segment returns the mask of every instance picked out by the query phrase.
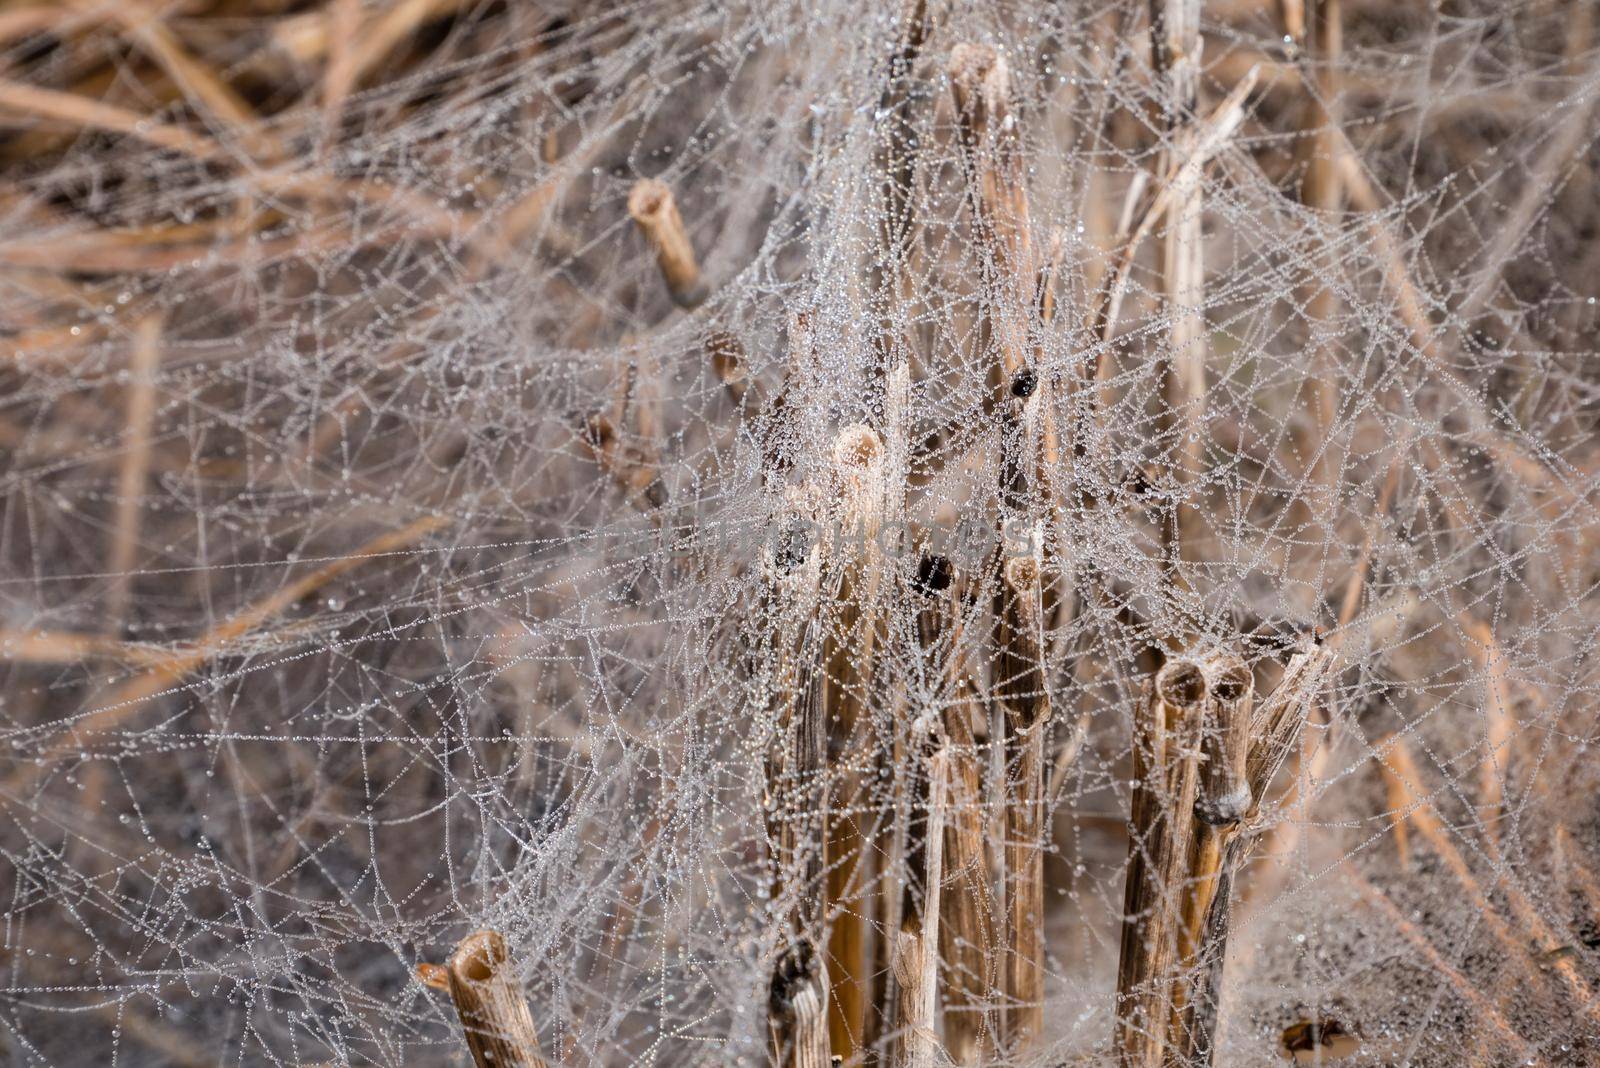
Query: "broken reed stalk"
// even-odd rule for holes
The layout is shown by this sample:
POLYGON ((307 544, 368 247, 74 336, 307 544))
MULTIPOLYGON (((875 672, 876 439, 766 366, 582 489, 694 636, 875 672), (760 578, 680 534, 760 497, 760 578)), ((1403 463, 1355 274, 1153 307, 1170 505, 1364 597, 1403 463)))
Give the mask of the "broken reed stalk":
POLYGON ((480 930, 463 938, 447 964, 449 989, 457 1010, 465 1038, 477 1068, 546 1068, 547 1064, 540 1051, 535 1024, 503 936, 493 930, 480 930))
POLYGON ((1297 742, 1311 708, 1325 687, 1334 659, 1332 648, 1318 644, 1294 654, 1269 699, 1257 706, 1246 680, 1251 675, 1241 662, 1230 658, 1217 662, 1221 669, 1213 690, 1217 707, 1216 722, 1208 735, 1207 760, 1215 753, 1231 769, 1224 774, 1208 767, 1207 786, 1212 791, 1195 810, 1198 824, 1222 829, 1216 860, 1210 857, 1214 841, 1197 851, 1186 915, 1187 923, 1204 914, 1197 928, 1190 926, 1193 951, 1178 978, 1182 1015, 1174 1017, 1170 1042, 1179 1063, 1194 1068, 1210 1068, 1218 1041, 1220 998, 1231 923, 1234 878, 1257 839, 1256 825, 1267 788, 1297 742), (1231 783, 1240 745, 1237 735, 1241 722, 1247 724, 1242 790, 1231 783), (1243 813, 1230 825, 1225 818, 1243 801, 1243 813))
POLYGON ((1211 687, 1213 716, 1202 731, 1202 766, 1195 806, 1188 875, 1184 891, 1178 976, 1172 990, 1173 1013, 1169 1045, 1180 1054, 1179 1063, 1189 1067, 1201 1047, 1209 1054, 1215 1027, 1215 1001, 1197 1002, 1191 991, 1192 968, 1211 961, 1219 967, 1225 955, 1228 911, 1215 909, 1218 894, 1231 891, 1228 846, 1236 838, 1253 799, 1248 773, 1254 679, 1250 668, 1234 656, 1208 666, 1214 673, 1211 687))
POLYGON ((658 268, 674 302, 686 310, 698 306, 707 297, 707 290, 701 278, 698 264, 670 187, 657 179, 642 179, 633 186, 628 199, 628 212, 655 252, 658 268))
POLYGON ((1034 558, 1018 557, 1005 562, 1002 579, 998 673, 995 691, 1006 717, 1005 908, 1006 932, 1004 1046, 1013 1055, 1027 1048, 1038 1036, 1042 1025, 1044 982, 1044 952, 1043 865, 1045 761, 1043 743, 1050 710, 1042 662, 1042 596, 1040 566, 1034 558))
POLYGON ((974 691, 970 633, 966 630, 953 565, 943 556, 928 556, 920 562, 917 586, 929 599, 918 619, 922 647, 939 660, 940 690, 945 696, 942 723, 950 787, 944 833, 944 890, 941 898, 940 951, 946 974, 944 1026, 946 1051, 957 1064, 975 1063, 997 1047, 991 1002, 996 980, 998 941, 995 931, 995 905, 983 806, 983 759, 973 729, 973 717, 982 702, 974 691))
POLYGON ((950 755, 943 741, 925 760, 927 787, 926 819, 921 847, 924 864, 923 895, 919 919, 908 918, 898 934, 893 962, 899 991, 901 1064, 904 1068, 934 1068, 940 1061, 941 1048, 937 1031, 939 1002, 939 934, 942 922, 941 904, 944 875, 944 844, 949 798, 950 755))
POLYGON ((1209 704, 1209 684, 1199 663, 1174 658, 1162 666, 1137 713, 1134 731, 1134 779, 1122 935, 1119 960, 1116 1050, 1122 1068, 1159 1068, 1163 1061, 1171 1012, 1169 980, 1178 957, 1183 891, 1193 829, 1193 810, 1198 789, 1199 743, 1209 704))

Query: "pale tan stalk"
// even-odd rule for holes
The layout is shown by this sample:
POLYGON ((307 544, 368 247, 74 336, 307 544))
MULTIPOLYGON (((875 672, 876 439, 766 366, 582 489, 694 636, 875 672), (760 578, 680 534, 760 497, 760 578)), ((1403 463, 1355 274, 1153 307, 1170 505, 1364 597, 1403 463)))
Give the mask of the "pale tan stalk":
POLYGON ((450 992, 462 1024, 464 1036, 477 1068, 547 1068, 539 1047, 536 1026, 503 936, 493 930, 479 930, 461 940, 448 965, 450 992))
POLYGON ((107 595, 106 614, 109 625, 118 628, 127 622, 133 568, 136 561, 144 496, 151 462, 152 430, 156 404, 156 387, 162 348, 161 341, 162 322, 160 316, 150 316, 137 323, 129 365, 126 404, 127 439, 119 472, 118 493, 108 568, 111 585, 107 595))
POLYGON ((1206 164, 1223 149, 1245 118, 1244 103, 1257 82, 1257 73, 1253 68, 1213 110, 1201 126, 1187 156, 1170 161, 1132 233, 1124 243, 1101 293, 1093 331, 1102 342, 1109 342, 1114 334, 1137 250, 1162 218, 1168 215, 1180 192, 1198 184, 1203 175, 1206 164))
POLYGON ((1166 117, 1166 148, 1162 170, 1175 174, 1171 202, 1165 214, 1166 230, 1162 253, 1162 288, 1169 317, 1162 431, 1174 440, 1168 474, 1174 492, 1172 517, 1166 528, 1168 568, 1180 583, 1188 584, 1179 562, 1202 559, 1199 543, 1208 533, 1200 502, 1189 500, 1189 486, 1200 478, 1205 464, 1205 406, 1208 347, 1204 314, 1205 292, 1202 221, 1204 197, 1201 169, 1176 166, 1195 155, 1201 137, 1199 113, 1200 0, 1150 0, 1152 70, 1166 117))
POLYGON ((693 308, 705 300, 707 290, 701 279, 699 267, 671 189, 665 183, 655 179, 642 179, 635 184, 628 198, 628 208, 630 215, 655 252, 657 264, 671 297, 681 308, 693 308))

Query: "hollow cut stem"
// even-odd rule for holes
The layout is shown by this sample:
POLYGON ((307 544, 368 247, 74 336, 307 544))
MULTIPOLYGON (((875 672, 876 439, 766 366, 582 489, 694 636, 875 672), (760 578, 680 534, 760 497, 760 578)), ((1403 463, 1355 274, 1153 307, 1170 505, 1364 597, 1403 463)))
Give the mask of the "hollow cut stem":
POLYGON ((547 1068, 537 1040, 537 1031, 503 936, 493 930, 481 930, 468 935, 458 945, 447 966, 449 988, 476 1068, 547 1068))
POLYGON ((633 186, 628 199, 628 212, 655 252, 658 268, 674 302, 686 309, 696 307, 708 296, 696 258, 670 187, 656 179, 642 179, 633 186))

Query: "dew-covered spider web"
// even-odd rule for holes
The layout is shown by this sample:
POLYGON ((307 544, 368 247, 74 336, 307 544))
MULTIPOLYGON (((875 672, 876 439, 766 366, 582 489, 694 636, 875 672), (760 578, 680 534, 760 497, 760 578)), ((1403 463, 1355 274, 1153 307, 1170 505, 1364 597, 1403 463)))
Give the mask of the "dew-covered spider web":
POLYGON ((1600 775, 1596 768, 1600 265, 1600 14, 1588 0, 1247 0, 1063 3, 390 0, 49 0, 0 8, 0 1064, 468 1065, 459 1012, 436 969, 472 931, 499 932, 549 1064, 764 1064, 795 1041, 799 982, 826 988, 825 1048, 855 1064, 1584 1065, 1600 1059, 1600 775), (1148 750, 1164 678, 1199 670, 1213 711, 1245 688, 1251 806, 1192 831, 1226 836, 1221 893, 1158 843, 1220 797, 1222 728, 1173 728, 1148 750), (1194 900, 1215 900, 1200 950, 1155 932, 1194 900), (1210 967, 1213 1025, 1187 1042, 1210 967))

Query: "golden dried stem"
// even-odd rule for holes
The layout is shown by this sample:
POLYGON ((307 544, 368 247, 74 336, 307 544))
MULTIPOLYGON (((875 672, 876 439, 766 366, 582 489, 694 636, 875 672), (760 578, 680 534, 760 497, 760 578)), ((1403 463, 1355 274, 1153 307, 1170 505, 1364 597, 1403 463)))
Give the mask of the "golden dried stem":
POLYGON ((352 554, 335 559, 224 620, 183 651, 164 658, 141 675, 112 692, 105 705, 67 726, 68 738, 50 752, 58 757, 80 746, 85 737, 114 729, 138 712, 143 701, 166 690, 215 657, 225 654, 234 643, 255 631, 305 597, 345 573, 370 560, 400 553, 416 542, 447 524, 447 517, 431 515, 419 519, 398 530, 387 532, 367 542, 352 554))
MULTIPOLYGON (((1558 957, 1547 970, 1539 956, 1558 948, 1561 943, 1522 888, 1512 878, 1500 881, 1518 926, 1509 925, 1469 865, 1429 798, 1417 799, 1416 790, 1423 780, 1403 736, 1391 735, 1378 746, 1379 759, 1390 767, 1396 783, 1404 790, 1410 803, 1406 811, 1407 817, 1455 877, 1491 931, 1501 941, 1511 958, 1520 961, 1527 977, 1547 983, 1550 970, 1559 975, 1575 1004, 1592 1020, 1600 1020, 1600 1005, 1593 997, 1586 980, 1572 960, 1558 957)), ((1491 837, 1484 842, 1491 860, 1504 865, 1491 837)))
POLYGON ((102 5, 89 0, 76 0, 76 6, 103 12, 122 26, 128 37, 168 74, 187 100, 196 102, 228 128, 239 144, 262 158, 280 157, 282 150, 274 139, 261 130, 259 118, 243 97, 208 65, 190 53, 163 20, 161 15, 139 0, 125 0, 115 5, 102 5))
POLYGON ((0 629, 0 662, 44 664, 70 664, 98 658, 124 662, 140 667, 146 667, 164 660, 167 653, 158 646, 118 641, 99 634, 58 631, 0 629))
POLYGON ((503 936, 493 930, 481 930, 468 935, 458 945, 448 964, 450 992, 462 1024, 464 1036, 477 1068, 547 1068, 538 1044, 537 1030, 503 936))
POLYGON ((629 213, 655 252, 658 267, 674 302, 684 308, 694 308, 706 298, 707 291, 701 280, 699 267, 671 189, 664 182, 654 179, 642 179, 634 185, 628 198, 629 213))
POLYGON ((119 473, 117 504, 107 570, 112 575, 106 602, 106 616, 110 626, 119 627, 127 620, 133 566, 136 562, 143 499, 151 461, 152 428, 156 405, 156 382, 161 356, 161 318, 155 314, 141 320, 135 330, 132 353, 129 364, 126 403, 127 438, 119 473))
POLYGON ((1462 621, 1470 643, 1469 650, 1484 674, 1484 756, 1479 768, 1479 804, 1483 810, 1480 816, 1489 834, 1497 834, 1504 801, 1504 791, 1515 728, 1513 701, 1506 660, 1490 624, 1469 618, 1462 621))
POLYGON ((1198 784, 1199 741, 1209 703, 1208 681, 1199 663, 1174 658, 1160 669, 1136 718, 1134 744, 1134 786, 1131 811, 1129 855, 1119 967, 1116 1050, 1122 1068, 1159 1068, 1166 1046, 1170 1018, 1169 983, 1179 952, 1183 889, 1188 862, 1198 784))

